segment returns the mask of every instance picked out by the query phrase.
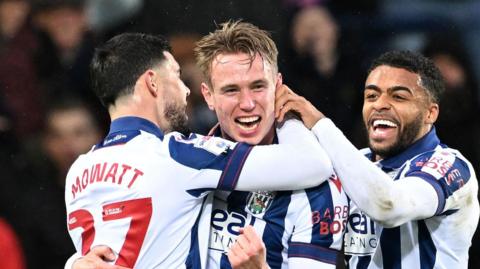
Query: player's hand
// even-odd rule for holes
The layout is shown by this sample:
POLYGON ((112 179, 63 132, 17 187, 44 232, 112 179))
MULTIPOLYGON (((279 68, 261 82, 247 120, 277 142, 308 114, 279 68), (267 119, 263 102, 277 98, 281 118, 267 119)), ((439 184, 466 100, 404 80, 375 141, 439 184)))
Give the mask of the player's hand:
POLYGON ((228 258, 233 269, 265 269, 269 268, 266 262, 266 251, 265 246, 261 239, 257 234, 252 226, 249 225, 243 229, 239 229, 241 234, 237 239, 237 240, 234 244, 230 249, 228 253, 228 258))
POLYGON ((295 113, 299 115, 307 128, 310 129, 321 119, 325 117, 322 113, 318 110, 307 100, 303 97, 296 94, 286 85, 282 85, 276 89, 275 112, 275 116, 278 122, 283 121, 285 114, 290 111, 295 113))
POLYGON ((115 255, 113 251, 109 247, 105 246, 96 246, 86 255, 76 260, 72 265, 72 269, 127 269, 129 268, 114 265, 107 263, 115 260, 115 255))

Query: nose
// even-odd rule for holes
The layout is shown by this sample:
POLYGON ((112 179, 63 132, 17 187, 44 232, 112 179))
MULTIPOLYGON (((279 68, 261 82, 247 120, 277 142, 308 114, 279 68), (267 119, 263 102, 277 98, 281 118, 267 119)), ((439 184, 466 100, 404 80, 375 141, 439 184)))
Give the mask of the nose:
POLYGON ((242 90, 241 92, 240 90, 239 101, 239 105, 242 110, 248 110, 246 111, 253 110, 255 107, 255 101, 252 94, 249 90, 242 90))
POLYGON ((190 95, 191 91, 189 88, 190 87, 188 87, 184 84, 183 84, 185 92, 187 97, 190 95))
POLYGON ((389 101, 389 99, 387 95, 383 94, 381 94, 373 104, 373 108, 378 111, 388 109, 390 109, 391 105, 389 101))

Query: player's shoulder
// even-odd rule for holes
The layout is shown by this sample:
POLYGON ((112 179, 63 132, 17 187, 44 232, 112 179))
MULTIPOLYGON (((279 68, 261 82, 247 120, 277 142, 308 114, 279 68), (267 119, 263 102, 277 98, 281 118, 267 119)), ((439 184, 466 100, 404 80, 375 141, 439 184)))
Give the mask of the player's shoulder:
POLYGON ((444 176, 448 171, 455 170, 461 170, 470 173, 472 169, 471 163, 456 149, 450 148, 443 144, 439 144, 435 149, 423 152, 415 156, 407 162, 408 170, 411 171, 416 171, 420 170, 428 173, 438 178, 444 176))
POLYGON ((165 137, 165 143, 168 144, 168 150, 171 158, 177 162, 186 166, 198 169, 206 167, 212 164, 215 167, 214 163, 224 160, 223 156, 226 156, 237 144, 219 137, 211 136, 205 136, 193 133, 188 136, 188 137, 178 133, 174 132, 165 137))
POLYGON ((440 192, 444 192, 446 197, 448 197, 453 193, 461 189, 466 189, 462 187, 470 182, 469 186, 476 185, 476 178, 475 173, 471 164, 458 150, 453 149, 441 144, 439 144, 435 149, 421 153, 414 157, 406 163, 404 177, 419 177, 434 185, 439 184, 441 188, 440 192))

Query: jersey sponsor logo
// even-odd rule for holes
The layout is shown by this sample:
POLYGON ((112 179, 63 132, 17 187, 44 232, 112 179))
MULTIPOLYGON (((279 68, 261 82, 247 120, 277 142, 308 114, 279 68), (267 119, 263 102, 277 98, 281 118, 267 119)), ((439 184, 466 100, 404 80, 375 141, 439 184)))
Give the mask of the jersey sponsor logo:
POLYGON ((451 161, 444 158, 444 156, 435 155, 426 162, 424 164, 422 170, 426 170, 431 173, 440 177, 443 177, 449 171, 452 166, 452 162, 451 161))
POLYGON ((347 229, 344 239, 345 253, 352 255, 366 255, 373 254, 377 246, 378 242, 375 230, 375 222, 362 212, 356 212, 349 215, 347 229))
POLYGON ((127 135, 122 134, 118 134, 116 135, 112 138, 105 140, 103 144, 105 146, 109 145, 109 144, 117 141, 122 139, 126 139, 127 137, 127 135))
POLYGON ((253 225, 256 219, 249 215, 245 216, 236 212, 228 212, 224 210, 220 209, 216 209, 212 211, 210 240, 209 243, 209 248, 211 249, 218 250, 223 252, 227 252, 232 245, 236 240, 239 234, 239 230, 247 225, 253 225))
POLYGON ((333 209, 327 208, 322 211, 312 211, 312 225, 319 224, 319 231, 320 235, 335 234, 341 233, 345 230, 347 222, 349 209, 347 205, 341 206, 334 206, 333 209))
POLYGON ((266 212, 266 211, 270 206, 275 196, 275 192, 262 191, 258 191, 256 192, 252 192, 248 195, 247 199, 246 210, 253 215, 257 216, 262 214, 266 212))
POLYGON ((451 184, 455 182, 458 184, 459 188, 463 186, 465 184, 461 174, 459 170, 458 169, 454 169, 448 173, 445 178, 445 180, 446 184, 450 186, 451 184))

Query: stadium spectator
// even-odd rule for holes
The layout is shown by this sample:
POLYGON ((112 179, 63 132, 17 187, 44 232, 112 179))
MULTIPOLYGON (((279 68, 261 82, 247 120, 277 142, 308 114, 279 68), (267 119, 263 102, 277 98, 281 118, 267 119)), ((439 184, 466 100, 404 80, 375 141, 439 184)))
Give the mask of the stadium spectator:
POLYGON ((43 95, 37 84, 37 76, 35 64, 33 59, 38 46, 38 41, 32 27, 30 17, 30 1, 26 0, 0 0, 0 94, 6 107, 10 111, 12 119, 11 125, 14 135, 18 137, 20 141, 38 134, 41 128, 43 116, 43 95))
POLYGON ((295 89, 317 107, 329 115, 339 124, 339 128, 350 138, 362 142, 358 135, 354 134, 355 128, 362 121, 356 112, 360 109, 361 85, 361 80, 363 73, 361 67, 361 51, 358 43, 351 39, 351 35, 346 34, 326 7, 315 5, 302 8, 294 12, 290 25, 289 48, 286 54, 286 63, 283 70, 286 83, 295 89))
POLYGON ((33 0, 33 21, 35 26, 38 31, 39 41, 39 46, 35 59, 40 86, 45 100, 51 100, 60 95, 76 95, 84 99, 90 104, 95 105, 93 109, 97 111, 102 111, 101 105, 90 89, 88 67, 93 55, 94 48, 97 42, 97 34, 89 30, 85 8, 85 0, 33 0))
POLYGON ((26 256, 28 260, 28 268, 39 268, 60 269, 64 267, 64 262, 74 251, 65 223, 66 216, 64 199, 65 179, 69 167, 79 155, 88 151, 92 145, 100 140, 101 132, 96 117, 88 106, 83 103, 78 97, 70 96, 58 96, 50 105, 46 113, 46 119, 42 134, 38 141, 31 141, 27 147, 25 155, 28 163, 24 170, 28 171, 26 176, 17 180, 22 180, 22 194, 20 198, 21 206, 18 210, 23 215, 22 232, 22 241, 25 246, 26 256))

